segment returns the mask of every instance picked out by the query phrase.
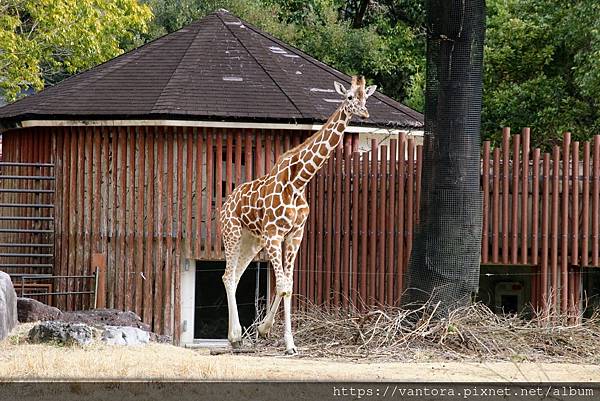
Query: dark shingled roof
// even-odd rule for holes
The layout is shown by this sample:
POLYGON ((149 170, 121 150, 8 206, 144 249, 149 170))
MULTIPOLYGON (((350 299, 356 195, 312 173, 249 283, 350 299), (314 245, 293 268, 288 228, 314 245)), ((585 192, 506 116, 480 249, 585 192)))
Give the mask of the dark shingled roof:
MULTIPOLYGON (((267 34, 223 10, 212 14, 181 29, 61 82, 36 94, 0 108, 0 123, 4 126, 24 120, 47 119, 169 119, 301 123, 323 123, 339 105, 340 97, 333 89, 334 79, 349 85, 350 77, 267 34)), ((352 124, 396 128, 422 128, 423 115, 377 92, 367 102, 371 118, 365 121, 355 120, 352 124)))

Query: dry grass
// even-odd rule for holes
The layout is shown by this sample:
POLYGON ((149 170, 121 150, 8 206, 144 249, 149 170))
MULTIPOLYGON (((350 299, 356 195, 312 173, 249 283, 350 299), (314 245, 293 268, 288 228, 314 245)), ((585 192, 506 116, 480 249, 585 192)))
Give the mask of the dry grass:
POLYGON ((596 317, 577 324, 552 322, 541 317, 526 321, 514 316, 497 316, 481 305, 474 305, 454 312, 447 320, 437 321, 430 319, 432 308, 419 320, 414 319, 415 312, 394 308, 347 313, 313 308, 295 313, 295 338, 300 351, 300 357, 283 357, 284 347, 280 340, 281 325, 274 327, 272 339, 247 341, 248 348, 257 350, 254 355, 228 355, 210 356, 208 350, 194 350, 154 343, 141 347, 120 347, 95 343, 88 347, 28 344, 25 336, 33 324, 23 324, 7 339, 0 342, 0 379, 172 379, 205 380, 378 380, 423 381, 592 381, 600 377, 600 324, 596 317))
MULTIPOLYGON (((429 304, 417 309, 406 309, 394 307, 349 312, 339 309, 327 310, 306 305, 293 315, 296 324, 295 341, 302 345, 304 357, 355 359, 365 361, 421 361, 432 360, 437 361, 466 360, 479 361, 548 362, 600 364, 600 316, 596 314, 588 319, 575 319, 557 315, 539 314, 528 320, 516 315, 496 315, 485 305, 478 303, 453 311, 445 320, 432 320, 438 306, 429 304)), ((280 344, 271 340, 256 340, 254 344, 262 353, 270 353, 269 349, 280 344)), ((282 329, 279 325, 274 331, 274 338, 279 338, 282 329)), ((252 332, 247 337, 256 338, 252 332)))

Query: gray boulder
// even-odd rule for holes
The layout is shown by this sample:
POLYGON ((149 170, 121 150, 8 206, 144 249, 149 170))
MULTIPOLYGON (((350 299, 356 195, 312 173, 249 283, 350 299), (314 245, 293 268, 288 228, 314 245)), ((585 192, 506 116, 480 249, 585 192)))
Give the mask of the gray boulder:
POLYGON ((19 322, 24 323, 28 322, 45 321, 58 320, 62 313, 59 309, 30 298, 23 298, 19 297, 17 300, 18 318, 19 322))
POLYGON ((12 330, 18 323, 17 316, 17 297, 11 280, 9 275, 3 272, 0 272, 0 341, 7 337, 12 330))
POLYGON ((28 336, 30 342, 35 343, 54 343, 64 345, 87 345, 93 342, 94 336, 94 332, 93 328, 85 324, 79 323, 72 323, 57 321, 46 321, 36 325, 29 331, 28 336))
POLYGON ((149 333, 138 328, 122 326, 106 326, 101 336, 102 341, 112 345, 138 346, 147 344, 150 339, 149 333))

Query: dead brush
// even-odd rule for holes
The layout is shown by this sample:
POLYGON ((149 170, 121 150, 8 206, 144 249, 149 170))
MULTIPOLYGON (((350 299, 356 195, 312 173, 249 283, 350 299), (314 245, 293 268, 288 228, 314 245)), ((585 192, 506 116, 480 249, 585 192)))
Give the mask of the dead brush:
MULTIPOLYGON (((596 313, 585 319, 581 316, 567 316, 545 311, 535 312, 529 318, 513 314, 497 315, 482 303, 475 303, 452 311, 447 318, 434 319, 439 304, 428 303, 417 308, 386 307, 365 309, 349 308, 318 307, 308 302, 301 302, 297 310, 293 313, 294 335, 302 357, 323 358, 358 359, 366 361, 379 360, 411 361, 460 360, 555 362, 600 363, 600 314, 596 313)), ((252 328, 247 332, 246 340, 254 344, 256 352, 263 354, 280 354, 272 348, 281 345, 271 340, 257 339, 252 328)), ((270 338, 279 338, 282 331, 281 319, 277 319, 270 338)))

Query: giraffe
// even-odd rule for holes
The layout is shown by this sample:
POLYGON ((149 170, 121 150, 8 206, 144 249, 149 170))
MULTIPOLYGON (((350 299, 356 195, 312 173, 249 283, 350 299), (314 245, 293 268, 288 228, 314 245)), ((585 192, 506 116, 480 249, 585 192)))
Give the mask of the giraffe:
POLYGON ((350 89, 346 90, 342 84, 334 82, 335 89, 344 99, 320 130, 296 147, 283 154, 276 162, 268 174, 239 186, 227 197, 221 209, 220 216, 227 268, 222 278, 227 295, 229 319, 228 339, 234 349, 242 344, 242 330, 240 325, 235 295, 240 278, 249 264, 261 249, 265 250, 274 270, 276 282, 275 298, 262 322, 258 326, 258 334, 267 337, 282 299, 284 304, 284 338, 287 355, 297 354, 291 327, 291 298, 293 286, 293 268, 296 256, 303 237, 304 228, 309 212, 309 206, 305 197, 306 185, 331 155, 333 151, 342 141, 344 131, 353 115, 368 119, 369 114, 365 105, 367 98, 374 93, 376 86, 365 87, 364 76, 353 76, 350 89))

